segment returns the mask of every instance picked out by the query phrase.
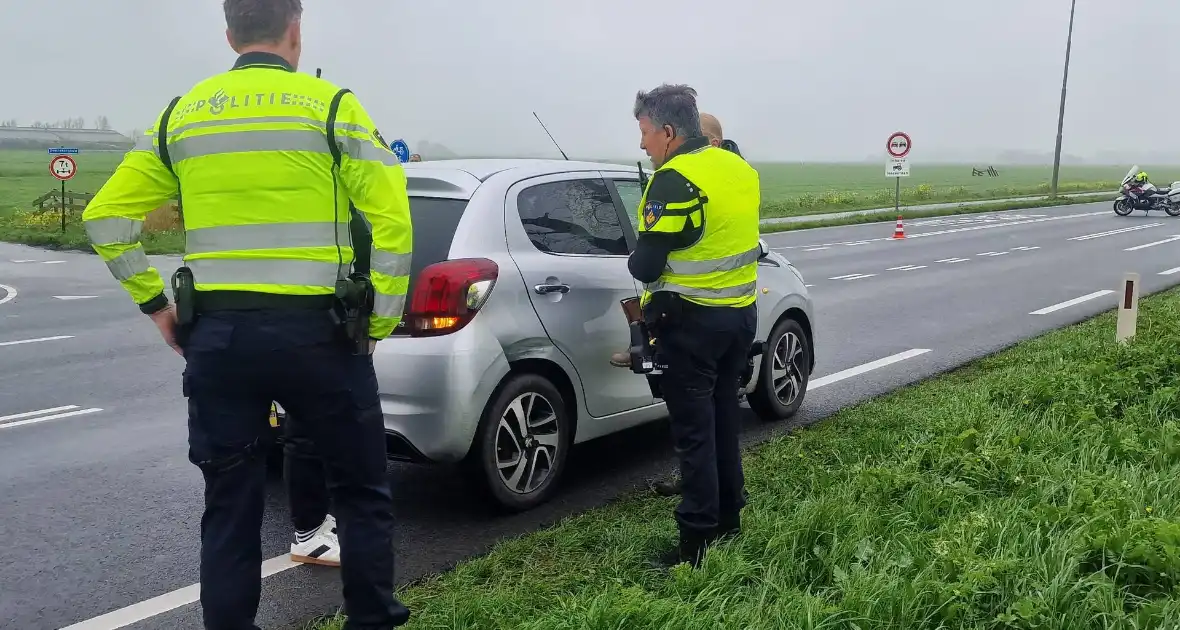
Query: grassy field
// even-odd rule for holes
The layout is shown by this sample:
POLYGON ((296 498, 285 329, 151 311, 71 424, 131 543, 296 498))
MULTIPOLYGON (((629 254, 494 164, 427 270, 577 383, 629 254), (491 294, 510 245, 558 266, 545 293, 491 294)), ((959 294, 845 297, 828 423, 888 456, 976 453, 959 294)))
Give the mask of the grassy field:
MULTIPOLYGON (((893 206, 893 182, 884 177, 882 164, 756 163, 763 185, 763 217, 794 216, 893 206)), ((972 165, 921 165, 912 166, 913 176, 903 181, 902 205, 932 204, 1046 195, 1051 172, 1050 167, 996 166, 998 177, 972 176, 972 165)), ((41 217, 29 221, 24 213, 35 198, 60 186, 48 173, 49 155, 33 151, 0 151, 0 240, 73 248, 79 242, 67 235, 43 233, 41 217)), ((1092 192, 1110 193, 1126 171, 1126 166, 1094 167, 1064 166, 1058 190, 1063 193, 1092 192)), ((97 192, 122 158, 120 153, 85 152, 78 156, 79 175, 66 186, 74 192, 97 192)), ((1180 167, 1149 166, 1145 169, 1161 182, 1180 178, 1180 167)), ((823 225, 879 220, 879 216, 823 223, 823 225)), ((952 208, 935 211, 937 215, 981 210, 952 208)), ((169 235, 160 242, 174 243, 176 239, 169 235)), ((929 216, 930 211, 914 211, 929 216)))
MULTIPOLYGON (((439 630, 700 630, 1030 628, 1055 630, 1176 628, 1180 617, 1180 401, 1175 376, 1180 369, 1180 291, 1142 301, 1139 335, 1131 345, 1115 344, 1112 314, 1031 341, 938 378, 844 411, 814 427, 777 438, 747 453, 745 463, 752 501, 743 515, 743 535, 711 551, 699 572, 680 566, 667 575, 645 568, 644 561, 674 541, 673 500, 638 495, 567 520, 549 529, 501 543, 489 554, 400 593, 414 613, 408 628, 439 630)), ((339 630, 340 619, 315 622, 318 630, 339 630)))

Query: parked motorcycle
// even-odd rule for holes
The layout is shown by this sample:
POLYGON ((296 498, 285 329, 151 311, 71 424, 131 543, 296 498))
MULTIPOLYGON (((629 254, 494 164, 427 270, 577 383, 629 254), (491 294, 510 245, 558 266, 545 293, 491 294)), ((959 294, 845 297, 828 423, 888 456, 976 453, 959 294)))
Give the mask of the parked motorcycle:
POLYGON ((1146 214, 1153 210, 1162 210, 1171 216, 1180 216, 1180 181, 1174 182, 1170 188, 1161 189, 1147 181, 1141 182, 1135 181, 1135 176, 1140 172, 1138 165, 1134 165, 1122 181, 1119 195, 1115 200, 1113 208, 1115 213, 1120 216, 1127 216, 1135 210, 1143 210, 1146 214))

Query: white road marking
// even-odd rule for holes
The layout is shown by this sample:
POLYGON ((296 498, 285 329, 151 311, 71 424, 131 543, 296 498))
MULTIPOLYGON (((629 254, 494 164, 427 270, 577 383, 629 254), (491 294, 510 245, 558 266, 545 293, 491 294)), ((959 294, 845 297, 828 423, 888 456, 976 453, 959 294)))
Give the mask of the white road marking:
POLYGON ((867 244, 873 241, 866 240, 865 241, 851 242, 846 244, 849 246, 854 246, 867 244))
POLYGON ((25 263, 36 262, 35 260, 29 259, 21 259, 17 260, 13 260, 10 262, 17 263, 25 263))
POLYGON ((18 293, 15 288, 7 285, 0 284, 0 288, 4 293, 4 297, 0 299, 0 305, 4 304, 11 301, 17 297, 18 293))
POLYGON ((1174 268, 1159 272, 1158 275, 1171 275, 1176 273, 1180 273, 1180 267, 1174 268))
MULTIPOLYGON (((66 627, 60 630, 116 630, 153 617, 180 607, 198 602, 200 595, 200 584, 192 584, 180 589, 66 627)), ((291 561, 288 553, 283 555, 264 561, 261 568, 261 577, 266 578, 300 565, 291 561)))
POLYGON ((809 284, 805 284, 805 288, 810 288, 814 286, 815 285, 809 284))
POLYGON ((1172 242, 1180 239, 1180 235, 1175 235, 1166 239, 1133 247, 1127 248, 1123 251, 1135 251, 1155 246, 1172 242))
POLYGON ((68 261, 62 260, 54 260, 50 261, 45 261, 41 263, 43 264, 61 264, 66 262, 68 261))
POLYGON ((1102 232, 1074 237, 1066 239, 1072 241, 1081 241, 1088 240, 1125 233, 1138 230, 1162 226, 1163 223, 1150 224, 1135 226, 1102 232))
POLYGON ((913 349, 867 363, 810 381, 806 387, 807 392, 875 370, 930 352, 930 349, 913 349))
POLYGON ((970 259, 964 258, 959 258, 950 258, 934 261, 937 263, 944 263, 951 264, 955 263, 968 261, 970 259))
POLYGON ((1101 297, 1114 293, 1114 290, 1101 290, 1079 297, 1031 312, 1030 315, 1043 315, 1055 312, 1067 308, 1101 297))
POLYGON ((72 296, 66 295, 68 296, 52 296, 56 299, 68 301, 71 300, 77 300, 95 298, 98 296, 88 295, 72 296))
POLYGON ((60 340, 74 338, 72 335, 61 335, 63 336, 58 336, 21 340, 4 342, 0 342, 0 347, 28 344, 42 342, 60 340))
POLYGON ((75 404, 63 407, 59 407, 0 417, 0 430, 65 418, 80 416, 103 411, 103 408, 93 408, 79 409, 75 404), (60 411, 62 413, 51 413, 60 411))
POLYGON ((916 267, 913 265, 904 265, 896 267, 890 268, 886 270, 891 271, 908 270, 916 267))
POLYGON ((1015 221, 1009 221, 964 227, 959 228, 912 234, 907 234, 907 239, 894 239, 890 236, 866 240, 845 241, 829 243, 773 247, 772 249, 779 250, 846 245, 895 240, 902 241, 918 238, 956 233, 1021 225, 1110 214, 1108 210, 1103 211, 1056 216, 1051 216, 1040 218, 1015 221))
POLYGON ((851 274, 832 278, 828 278, 831 280, 854 280, 867 278, 875 276, 877 274, 851 274))
POLYGON ((822 246, 820 247, 816 247, 803 250, 803 251, 807 252, 818 251, 829 249, 830 248, 826 246, 822 246))
POLYGON ((1017 251, 1030 251, 1040 249, 1040 246, 1021 246, 1012 248, 1012 250, 1017 251))
POLYGON ((999 256, 1006 255, 1010 252, 1004 251, 1002 252, 989 252, 977 254, 977 256, 983 256, 994 257, 999 256))

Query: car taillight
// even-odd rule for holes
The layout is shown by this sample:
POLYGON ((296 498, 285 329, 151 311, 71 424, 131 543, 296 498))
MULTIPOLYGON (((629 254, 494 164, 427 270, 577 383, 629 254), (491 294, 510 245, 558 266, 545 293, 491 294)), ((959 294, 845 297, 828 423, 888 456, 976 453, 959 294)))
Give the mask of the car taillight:
POLYGON ((410 335, 416 337, 443 335, 458 331, 470 322, 485 303, 498 277, 498 265, 493 261, 481 258, 442 261, 428 266, 421 271, 416 281, 409 308, 404 318, 410 335))

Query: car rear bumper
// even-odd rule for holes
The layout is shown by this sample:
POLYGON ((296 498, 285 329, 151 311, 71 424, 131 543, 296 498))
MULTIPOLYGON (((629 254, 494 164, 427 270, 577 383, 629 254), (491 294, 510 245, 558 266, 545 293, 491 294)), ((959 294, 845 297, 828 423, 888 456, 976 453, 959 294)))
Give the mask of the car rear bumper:
POLYGON ((508 372, 509 366, 500 343, 486 328, 479 326, 477 320, 458 332, 443 336, 422 338, 392 337, 379 343, 373 357, 377 377, 390 457, 397 460, 451 463, 461 460, 469 451, 483 411, 496 386, 508 372))

